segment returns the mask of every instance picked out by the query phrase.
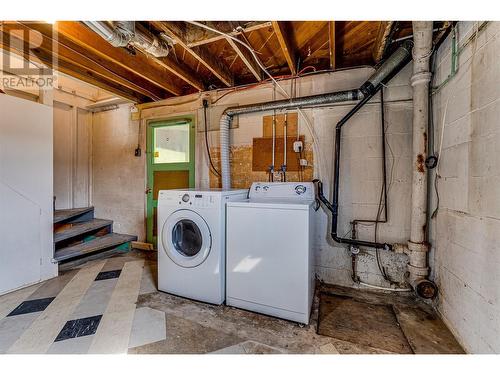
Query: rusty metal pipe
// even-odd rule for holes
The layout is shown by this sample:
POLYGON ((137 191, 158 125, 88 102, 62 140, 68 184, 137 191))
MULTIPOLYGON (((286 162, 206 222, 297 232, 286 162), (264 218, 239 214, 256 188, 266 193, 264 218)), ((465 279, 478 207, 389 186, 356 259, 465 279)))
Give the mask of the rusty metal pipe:
POLYGON ((429 247, 426 241, 427 213, 427 169, 425 163, 427 156, 427 147, 429 108, 429 85, 431 77, 430 68, 430 59, 432 51, 433 21, 414 21, 413 26, 414 43, 413 54, 413 74, 411 80, 413 91, 413 131, 412 158, 413 162, 411 212, 411 222, 410 237, 406 251, 409 257, 408 270, 408 281, 421 297, 430 298, 435 296, 437 289, 433 283, 427 279, 429 272, 427 257, 429 247))

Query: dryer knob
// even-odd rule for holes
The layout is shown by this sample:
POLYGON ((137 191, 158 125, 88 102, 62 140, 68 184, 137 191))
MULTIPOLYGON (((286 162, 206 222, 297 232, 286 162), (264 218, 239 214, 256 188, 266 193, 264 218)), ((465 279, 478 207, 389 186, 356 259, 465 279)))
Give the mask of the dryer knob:
POLYGON ((184 194, 182 197, 182 201, 186 203, 190 200, 190 198, 189 194, 184 194))

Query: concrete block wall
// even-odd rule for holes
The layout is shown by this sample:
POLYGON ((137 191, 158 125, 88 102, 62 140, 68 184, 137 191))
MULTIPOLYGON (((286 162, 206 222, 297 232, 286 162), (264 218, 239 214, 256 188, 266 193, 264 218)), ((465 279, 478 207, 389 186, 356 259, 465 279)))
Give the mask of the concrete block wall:
MULTIPOLYGON (((457 27, 459 46, 466 45, 459 57, 457 74, 433 96, 435 148, 439 150, 440 141, 442 137, 438 184, 439 200, 439 211, 431 226, 432 254, 436 281, 440 290, 436 306, 444 320, 468 352, 477 353, 500 353, 500 151, 500 64, 498 60, 500 47, 500 22, 491 22, 474 37, 482 22, 459 22, 457 27)), ((451 36, 437 50, 435 85, 443 82, 450 73, 451 55, 451 36)), ((434 190, 430 208, 436 208, 437 200, 434 190)))
MULTIPOLYGON (((349 235, 349 222, 355 218, 375 218, 377 209, 382 180, 381 167, 380 100, 377 96, 350 120, 343 133, 342 152, 341 213, 340 228, 342 234, 349 235)), ((412 91, 409 83, 411 64, 392 80, 385 90, 385 118, 388 143, 387 156, 390 185, 389 194, 389 223, 379 225, 378 239, 391 242, 405 242, 409 237, 411 184, 411 147, 412 91)), ((316 254, 316 272, 321 279, 329 283, 352 286, 350 254, 346 247, 332 242, 329 235, 330 215, 322 209, 315 216, 316 237, 314 243, 316 254)), ((330 196, 333 162, 334 128, 336 123, 352 108, 353 104, 342 104, 323 108, 303 109, 318 139, 319 153, 315 152, 313 157, 314 175, 324 181, 326 193, 330 196)), ((309 95, 359 87, 374 70, 369 67, 301 77, 297 81, 297 95, 309 95)), ((197 94, 186 97, 167 100, 156 107, 142 109, 141 114, 143 140, 147 122, 187 114, 195 114, 198 130, 203 130, 203 119, 200 114, 202 96, 207 96, 213 101, 226 91, 197 94)), ((239 116, 237 128, 231 130, 232 145, 238 148, 251 146, 253 137, 262 137, 262 117, 273 113, 259 113, 239 116)), ((273 87, 269 84, 232 93, 220 100, 216 105, 227 106, 267 101, 273 99, 273 87)), ((363 281, 383 286, 390 286, 380 275, 373 250, 362 250, 358 263, 358 274, 363 281)), ((203 133, 197 132, 196 157, 196 186, 206 188, 210 182, 203 133)), ((407 260, 405 255, 387 254, 381 251, 381 261, 394 281, 402 282, 407 260)), ((124 116, 122 120, 112 122, 113 116, 103 120, 101 126, 108 129, 103 135, 94 133, 95 143, 102 136, 108 137, 107 142, 114 142, 107 133, 120 126, 127 128, 131 125, 124 116)), ((128 195, 124 190, 133 188, 122 185, 119 196, 128 202, 143 202, 135 188, 128 195)), ((308 143, 313 140, 303 116, 299 116, 299 133, 304 134, 308 143)), ((118 141, 128 152, 130 158, 136 143, 135 137, 131 137, 127 144, 124 138, 118 141)), ((364 227, 360 226, 358 234, 360 238, 373 239, 373 226, 364 227)), ((145 170, 134 163, 134 168, 126 167, 138 180, 144 178, 145 170)), ((209 145, 217 149, 219 142, 219 131, 209 131, 209 145)), ((117 206, 113 216, 110 210, 105 217, 121 222, 120 212, 117 206)), ((128 233, 136 233, 143 228, 143 223, 139 223, 139 211, 137 211, 136 230, 128 233)), ((290 81, 282 81, 281 85, 290 92, 290 81)), ((107 187, 98 188, 103 192, 111 188, 112 184, 108 183, 107 187)), ((275 98, 282 99, 282 94, 277 89, 275 98)), ((122 161, 109 158, 109 163, 122 161)), ((217 129, 218 125, 211 124, 210 129, 217 129)), ((97 164, 100 157, 96 154, 94 158, 97 164)), ((109 179, 103 171, 102 178, 109 179)), ((99 178, 95 178, 95 183, 99 183, 99 178)))

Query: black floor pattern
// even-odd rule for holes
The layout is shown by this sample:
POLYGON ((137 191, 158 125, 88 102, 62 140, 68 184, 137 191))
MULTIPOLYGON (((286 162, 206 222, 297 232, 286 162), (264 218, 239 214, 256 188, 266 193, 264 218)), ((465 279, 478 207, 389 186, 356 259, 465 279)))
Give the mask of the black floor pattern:
POLYGON ((122 270, 111 270, 113 271, 108 271, 100 272, 97 276, 95 280, 95 281, 111 279, 120 277, 121 271, 122 270))
POLYGON ((102 317, 102 315, 99 315, 80 319, 71 320, 66 323, 61 331, 57 337, 56 336, 55 342, 83 336, 93 335, 97 330, 99 324, 102 317))
POLYGON ((13 316, 30 313, 44 311, 48 306, 56 297, 51 297, 49 298, 44 298, 40 299, 28 300, 23 302, 18 306, 10 313, 6 316, 13 316))

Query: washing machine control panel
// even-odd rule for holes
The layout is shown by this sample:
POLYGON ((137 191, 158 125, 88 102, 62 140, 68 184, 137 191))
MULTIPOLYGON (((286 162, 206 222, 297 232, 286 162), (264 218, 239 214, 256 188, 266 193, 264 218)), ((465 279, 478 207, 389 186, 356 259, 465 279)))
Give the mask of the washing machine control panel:
POLYGON ((210 194, 209 192, 197 192, 175 191, 161 191, 160 190, 158 200, 169 205, 173 205, 183 207, 197 207, 206 208, 216 206, 220 201, 220 197, 214 194, 210 194))
POLYGON ((314 184, 311 182, 255 182, 251 185, 249 196, 250 200, 254 199, 257 200, 268 199, 272 200, 281 199, 287 199, 301 201, 310 200, 314 200, 314 184))

